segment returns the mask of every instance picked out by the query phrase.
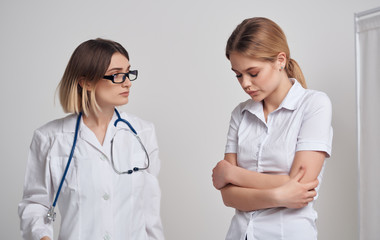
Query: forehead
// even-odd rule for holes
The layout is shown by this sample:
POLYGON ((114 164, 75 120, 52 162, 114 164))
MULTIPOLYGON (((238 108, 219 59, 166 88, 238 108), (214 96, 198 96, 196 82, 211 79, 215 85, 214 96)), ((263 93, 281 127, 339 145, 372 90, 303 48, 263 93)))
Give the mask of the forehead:
POLYGON ((111 58, 110 64, 108 68, 108 70, 113 69, 125 69, 129 67, 130 65, 128 60, 125 56, 118 52, 117 52, 113 54, 111 58))
POLYGON ((245 71, 249 69, 259 68, 263 68, 267 67, 271 65, 271 63, 265 61, 261 61, 251 57, 249 57, 240 53, 234 52, 233 51, 230 55, 230 61, 232 69, 236 71, 245 71))

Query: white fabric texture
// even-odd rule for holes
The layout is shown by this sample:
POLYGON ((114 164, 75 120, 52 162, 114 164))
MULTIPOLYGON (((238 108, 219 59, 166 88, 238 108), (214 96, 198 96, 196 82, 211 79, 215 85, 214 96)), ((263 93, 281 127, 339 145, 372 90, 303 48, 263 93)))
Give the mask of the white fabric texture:
POLYGON ((380 153, 379 147, 380 139, 380 128, 378 120, 380 116, 380 108, 376 106, 380 101, 380 10, 369 16, 363 16, 357 19, 356 24, 357 69, 358 73, 357 77, 358 85, 358 130, 359 140, 358 144, 359 158, 359 191, 360 239, 370 240, 379 238, 378 230, 380 225, 380 209, 378 206, 380 202, 380 187, 379 189, 380 176, 379 172, 380 168, 380 161, 379 157, 380 153))
MULTIPOLYGON (((59 239, 65 240, 76 239, 123 239, 160 240, 164 239, 160 215, 160 190, 157 178, 160 168, 156 136, 153 124, 126 113, 121 113, 121 117, 129 121, 138 133, 150 157, 150 166, 147 170, 121 175, 116 174, 111 165, 111 140, 114 139, 113 158, 118 169, 124 171, 136 167, 144 167, 146 163, 146 156, 140 145, 130 131, 126 124, 119 122, 116 127, 113 125, 117 117, 115 113, 108 127, 103 145, 101 145, 93 132, 81 121, 75 152, 57 203, 61 216, 59 239)), ((39 239, 44 236, 48 236, 53 240, 53 232, 52 223, 47 221, 46 215, 56 193, 68 159, 73 141, 77 115, 70 115, 66 117, 50 122, 35 131, 30 148, 25 179, 23 198, 19 205, 19 214, 21 221, 21 231, 24 239, 39 239)))
MULTIPOLYGON (((327 95, 321 92, 303 88, 295 79, 289 79, 294 83, 287 95, 279 107, 268 115, 267 122, 265 121, 262 102, 255 102, 250 99, 238 105, 232 112, 225 153, 237 153, 237 161, 239 166, 252 171, 263 172, 271 172, 277 174, 289 174, 296 151, 324 151, 328 158, 331 154, 332 134, 331 119, 332 115, 331 102, 327 95)), ((317 214, 313 207, 313 201, 301 209, 273 208, 248 212, 244 212, 237 210, 232 220, 226 239, 231 240, 244 240, 246 236, 248 240, 280 239, 285 240, 317 240, 316 218, 317 214)), ((321 183, 324 166, 318 178, 321 183)))

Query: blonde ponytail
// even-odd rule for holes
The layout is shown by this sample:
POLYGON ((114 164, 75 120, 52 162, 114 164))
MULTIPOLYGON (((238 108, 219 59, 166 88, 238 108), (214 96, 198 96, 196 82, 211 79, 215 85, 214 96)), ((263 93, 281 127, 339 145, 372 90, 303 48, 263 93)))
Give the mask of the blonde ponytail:
POLYGON ((303 86, 301 87, 307 88, 306 82, 304 76, 300 67, 296 61, 294 59, 290 58, 287 63, 286 67, 285 68, 287 74, 289 78, 294 78, 303 86))

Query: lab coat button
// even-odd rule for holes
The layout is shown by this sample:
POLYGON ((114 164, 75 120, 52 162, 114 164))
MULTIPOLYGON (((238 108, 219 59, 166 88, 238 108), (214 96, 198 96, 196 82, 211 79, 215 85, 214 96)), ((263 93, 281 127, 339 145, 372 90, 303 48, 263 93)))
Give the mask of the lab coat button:
POLYGON ((105 200, 109 200, 110 197, 106 192, 103 196, 104 201, 105 200))

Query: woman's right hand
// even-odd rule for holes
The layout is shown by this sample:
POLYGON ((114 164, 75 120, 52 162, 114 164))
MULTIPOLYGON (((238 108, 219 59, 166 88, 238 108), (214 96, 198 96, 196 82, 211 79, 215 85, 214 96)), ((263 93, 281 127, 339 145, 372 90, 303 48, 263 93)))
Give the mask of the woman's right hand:
POLYGON ((49 237, 45 236, 42 238, 40 239, 42 240, 51 240, 49 237))
POLYGON ((214 187, 219 190, 224 187, 231 182, 228 181, 228 175, 233 165, 226 160, 222 160, 217 163, 213 170, 212 177, 214 187))
POLYGON ((311 182, 305 183, 300 182, 305 173, 305 169, 300 168, 299 172, 285 184, 275 189, 275 195, 278 202, 278 205, 283 207, 290 208, 301 208, 307 206, 308 203, 314 200, 314 198, 317 194, 315 190, 319 183, 317 179, 311 182))

